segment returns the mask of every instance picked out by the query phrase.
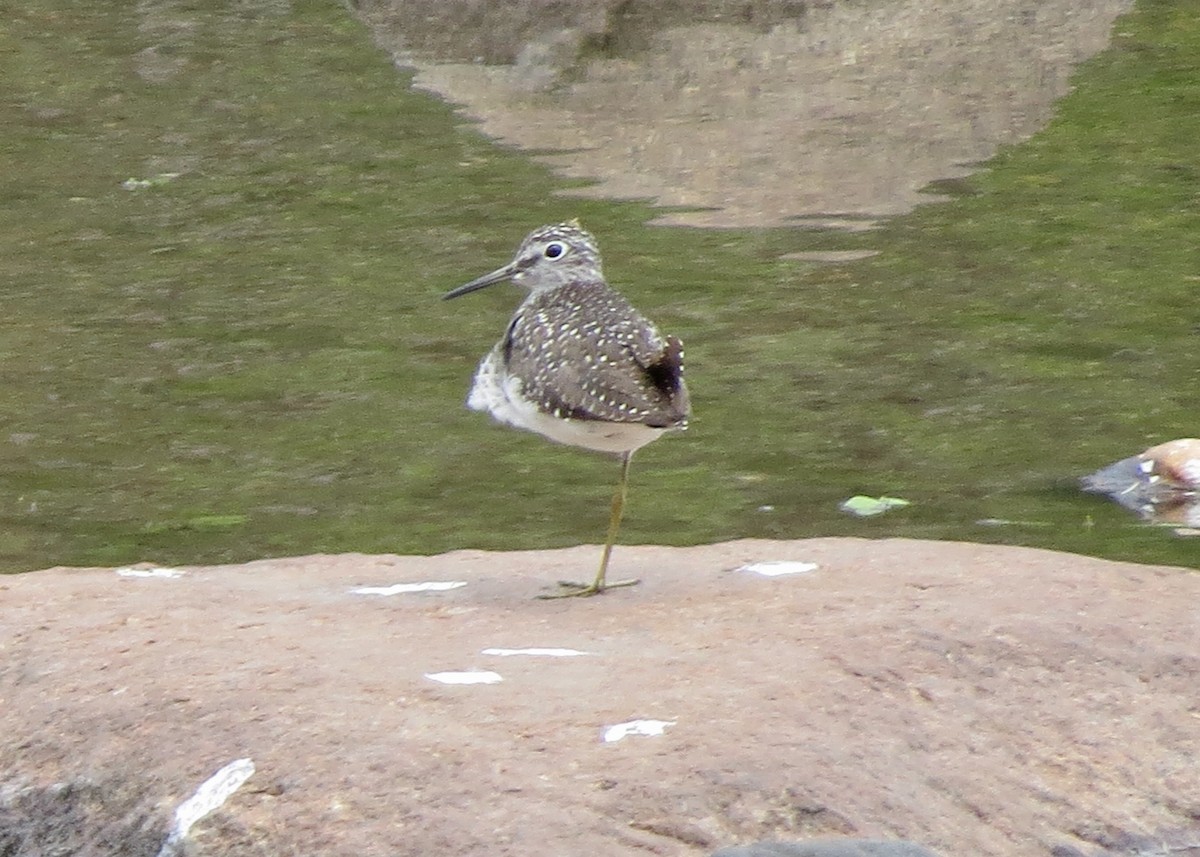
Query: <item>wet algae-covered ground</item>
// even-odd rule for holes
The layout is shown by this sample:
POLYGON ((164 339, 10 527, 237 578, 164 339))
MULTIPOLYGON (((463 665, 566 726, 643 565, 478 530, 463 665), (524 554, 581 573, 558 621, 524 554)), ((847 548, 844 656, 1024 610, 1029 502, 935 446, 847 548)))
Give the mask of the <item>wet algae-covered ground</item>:
POLYGON ((650 205, 555 196, 565 182, 460 124, 448 106, 410 89, 360 24, 335 3, 86 5, 36 0, 12 12, 0 37, 0 276, 5 320, 0 327, 0 563, 6 571, 69 564, 216 562, 315 552, 436 552, 459 547, 534 548, 601 539, 615 463, 497 427, 461 406, 475 362, 501 332, 517 295, 499 289, 447 305, 442 292, 504 262, 529 227, 577 215, 602 241, 609 278, 656 321, 685 340, 696 416, 689 432, 648 447, 637 459, 623 541, 689 544, 739 536, 892 535, 1021 543, 1131 560, 1197 566, 1198 541, 1141 525, 1113 504, 1077 493, 1075 477, 1162 440, 1197 434, 1200 327, 1200 19, 1191 3, 1145 2, 1116 25, 1112 46, 1082 67, 1051 125, 971 177, 937 189, 955 195, 859 235, 776 229, 718 231, 648 227, 650 205), (856 493, 899 495, 913 505, 872 520, 851 518, 836 505, 856 493), (825 267, 781 259, 788 252, 877 249, 873 258, 825 267))

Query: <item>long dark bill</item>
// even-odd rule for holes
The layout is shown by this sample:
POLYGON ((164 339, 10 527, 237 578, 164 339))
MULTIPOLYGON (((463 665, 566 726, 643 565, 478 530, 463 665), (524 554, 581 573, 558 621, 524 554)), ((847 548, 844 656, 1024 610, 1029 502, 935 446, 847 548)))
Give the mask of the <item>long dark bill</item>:
POLYGON ((517 270, 514 264, 510 264, 491 272, 454 289, 443 296, 443 300, 449 300, 484 288, 497 283, 510 279, 517 270))

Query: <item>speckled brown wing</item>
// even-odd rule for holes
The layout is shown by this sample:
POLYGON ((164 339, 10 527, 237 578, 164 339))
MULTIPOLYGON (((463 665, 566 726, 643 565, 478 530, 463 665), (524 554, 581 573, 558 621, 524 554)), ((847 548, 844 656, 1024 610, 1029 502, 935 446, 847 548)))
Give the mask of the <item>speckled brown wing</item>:
POLYGON ((620 295, 601 282, 574 284, 529 298, 512 321, 502 347, 507 372, 522 382, 524 395, 545 412, 564 418, 640 424, 658 428, 683 427, 691 410, 683 374, 683 348, 678 338, 664 337, 620 295))

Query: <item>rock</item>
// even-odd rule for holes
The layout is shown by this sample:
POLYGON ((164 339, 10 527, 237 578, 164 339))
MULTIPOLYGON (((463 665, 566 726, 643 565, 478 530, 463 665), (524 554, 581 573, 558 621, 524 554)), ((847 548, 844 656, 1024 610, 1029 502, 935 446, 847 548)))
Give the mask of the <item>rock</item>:
POLYGON ((576 602, 537 602, 542 587, 594 568, 598 547, 506 553, 462 551, 436 557, 314 556, 217 567, 182 567, 182 576, 119 576, 114 569, 56 569, 0 579, 0 854, 155 855, 174 810, 230 759, 252 758, 257 771, 222 806, 191 827, 190 857, 486 855, 490 856, 703 857, 730 843, 831 841, 843 849, 863 839, 959 857, 1030 857, 1153 854, 1162 842, 1180 857, 1200 838, 1200 769, 1195 759, 1200 675, 1200 574, 1037 550, 941 542, 830 538, 799 541, 742 541, 690 548, 618 547, 613 574, 642 578, 640 586, 576 602), (733 569, 769 561, 816 563, 809 573, 767 577, 733 569), (492 671, 500 682, 445 686, 425 676, 448 671, 492 671), (604 743, 605 727, 637 720, 661 721, 669 727, 604 743), (439 581, 466 583, 456 587, 394 587, 439 581))

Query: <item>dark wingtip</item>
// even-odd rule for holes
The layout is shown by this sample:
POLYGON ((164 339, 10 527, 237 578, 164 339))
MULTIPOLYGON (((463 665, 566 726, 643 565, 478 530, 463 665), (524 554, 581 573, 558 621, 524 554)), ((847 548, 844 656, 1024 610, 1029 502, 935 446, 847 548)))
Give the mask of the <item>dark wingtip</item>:
POLYGON ((666 336, 666 345, 659 359, 645 369, 647 376, 656 389, 668 400, 670 423, 661 427, 685 427, 690 413, 690 400, 683 378, 683 344, 676 336, 666 336))

